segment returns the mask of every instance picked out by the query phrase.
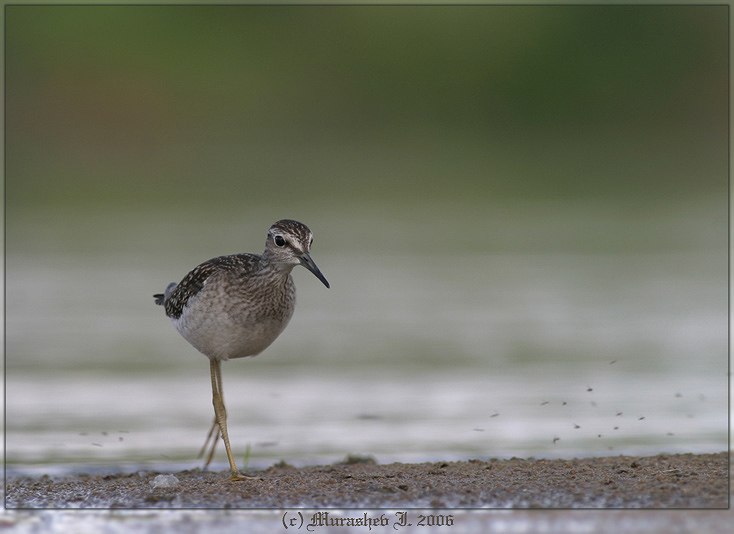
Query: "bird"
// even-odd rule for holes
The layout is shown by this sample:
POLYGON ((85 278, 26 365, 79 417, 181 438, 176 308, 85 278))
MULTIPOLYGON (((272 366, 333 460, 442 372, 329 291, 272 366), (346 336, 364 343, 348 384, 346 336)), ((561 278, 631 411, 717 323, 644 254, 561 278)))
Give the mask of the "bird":
POLYGON ((163 293, 154 294, 155 304, 162 306, 176 329, 193 347, 209 358, 215 419, 200 453, 201 457, 211 442, 210 450, 204 468, 210 464, 220 435, 224 444, 231 471, 230 480, 239 481, 249 478, 238 471, 232 454, 228 435, 221 374, 221 363, 231 359, 256 356, 268 347, 286 328, 294 312, 296 291, 291 272, 297 265, 302 265, 312 273, 329 289, 330 285, 310 256, 313 234, 305 224, 291 219, 282 219, 273 224, 268 231, 263 254, 243 253, 216 257, 202 263, 187 273, 179 283, 170 283, 163 293))

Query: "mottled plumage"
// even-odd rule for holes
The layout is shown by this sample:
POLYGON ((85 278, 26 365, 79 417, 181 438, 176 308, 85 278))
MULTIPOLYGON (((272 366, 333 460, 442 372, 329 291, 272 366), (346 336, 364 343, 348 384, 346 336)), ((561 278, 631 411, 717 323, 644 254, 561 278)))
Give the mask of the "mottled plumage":
POLYGON ((243 279, 258 268, 262 259, 260 255, 248 254, 239 254, 217 257, 200 264, 187 274, 179 284, 171 283, 164 294, 153 295, 156 299, 155 303, 159 305, 163 304, 167 317, 179 319, 189 299, 197 294, 203 288, 206 281, 210 276, 218 271, 227 271, 243 279))
MULTIPOLYGON (((229 359, 257 355, 270 345, 288 324, 295 307, 295 285, 290 273, 295 266, 303 265, 328 287, 328 283, 309 255, 310 247, 313 240, 311 231, 301 223, 287 219, 276 222, 269 230, 263 255, 239 254, 218 257, 207 261, 194 268, 177 284, 171 282, 163 294, 154 295, 155 303, 164 306, 166 314, 183 337, 210 359, 215 415, 215 422, 211 434, 218 427, 226 446, 233 479, 241 479, 231 454, 226 429, 226 418, 221 392, 221 379, 220 362, 229 359)), ((215 440, 210 453, 209 461, 214 451, 215 440)))

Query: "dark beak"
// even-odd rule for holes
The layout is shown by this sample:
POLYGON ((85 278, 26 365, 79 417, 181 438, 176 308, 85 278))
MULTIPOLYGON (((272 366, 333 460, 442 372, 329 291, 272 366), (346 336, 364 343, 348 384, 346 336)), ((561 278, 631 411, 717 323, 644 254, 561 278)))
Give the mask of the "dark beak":
POLYGON ((308 253, 306 253, 298 257, 301 263, 301 264, 310 271, 328 288, 330 287, 328 282, 308 253))

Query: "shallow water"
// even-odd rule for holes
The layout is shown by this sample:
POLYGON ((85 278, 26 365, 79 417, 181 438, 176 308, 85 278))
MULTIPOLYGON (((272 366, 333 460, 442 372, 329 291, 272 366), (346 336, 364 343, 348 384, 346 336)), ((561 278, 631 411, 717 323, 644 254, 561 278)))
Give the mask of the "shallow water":
MULTIPOLYGON (((670 381, 673 377, 629 376, 615 372, 604 378, 589 376, 587 381, 557 379, 553 383, 527 384, 527 375, 504 375, 499 383, 488 385, 486 378, 452 373, 424 374, 420 383, 407 376, 387 378, 362 372, 354 376, 332 374, 300 380, 291 376, 248 376, 240 369, 228 375, 230 387, 228 394, 230 436, 238 463, 243 463, 246 445, 250 447, 249 467, 262 469, 283 458, 294 465, 339 461, 349 454, 374 455, 379 462, 442 460, 497 457, 571 457, 616 454, 646 455, 661 452, 707 452, 725 449, 726 413, 710 409, 726 403, 725 387, 715 394, 707 376, 690 376, 667 389, 649 387, 658 380, 670 381)), ((194 457, 202 443, 212 416, 205 368, 199 376, 147 377, 94 376, 65 379, 62 385, 55 376, 15 379, 7 385, 14 406, 23 406, 24 419, 20 421, 14 410, 7 439, 11 471, 31 469, 37 472, 156 469, 182 469, 201 465, 194 457)), ((226 468, 222 452, 215 468, 226 468)))
MULTIPOLYGON (((726 250, 718 240, 718 213, 700 207, 622 217, 610 210, 539 205, 533 208, 461 209, 433 222, 421 208, 404 215, 353 212, 348 218, 305 217, 317 236, 312 255, 333 286, 329 291, 303 269, 294 272, 300 298, 293 321, 281 338, 257 358, 225 362, 223 369, 231 441, 240 466, 249 447, 249 468, 263 468, 282 459, 296 465, 338 461, 350 454, 374 456, 379 462, 521 457, 562 457, 671 452, 718 452, 727 449, 727 351, 726 250), (498 229, 487 236, 476 229, 485 227, 498 229)), ((213 220, 181 227, 162 215, 157 219, 115 215, 114 224, 102 214, 79 216, 49 212, 14 218, 9 224, 7 270, 7 454, 9 473, 192 468, 202 464, 196 459, 212 417, 208 361, 180 338, 151 297, 200 261, 222 253, 260 249, 263 231, 254 221, 213 220)), ((221 449, 214 468, 226 468, 221 449)))

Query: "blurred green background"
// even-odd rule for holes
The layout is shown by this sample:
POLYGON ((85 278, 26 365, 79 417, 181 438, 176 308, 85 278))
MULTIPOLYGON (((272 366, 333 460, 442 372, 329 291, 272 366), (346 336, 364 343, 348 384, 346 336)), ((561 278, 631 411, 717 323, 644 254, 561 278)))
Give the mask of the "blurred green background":
POLYGON ((25 207, 133 206, 144 209, 246 209, 256 203, 287 207, 314 203, 322 207, 370 203, 478 202, 510 198, 563 198, 645 202, 727 192, 727 6, 140 6, 7 6, 7 192, 9 213, 25 207))
POLYGON ((189 462, 212 415, 206 360, 180 338, 151 297, 204 260, 221 254, 261 251, 268 226, 282 217, 303 220, 315 233, 313 257, 333 286, 328 290, 301 268, 294 272, 299 294, 298 310, 285 333, 259 358, 225 365, 231 436, 239 449, 253 439, 253 457, 312 458, 358 452, 396 459, 450 458, 460 454, 555 455, 723 450, 727 447, 728 127, 728 7, 712 6, 37 6, 6 6, 6 238, 8 451, 11 463, 76 459, 173 457, 189 462), (97 447, 86 438, 110 424, 131 433, 97 447))

